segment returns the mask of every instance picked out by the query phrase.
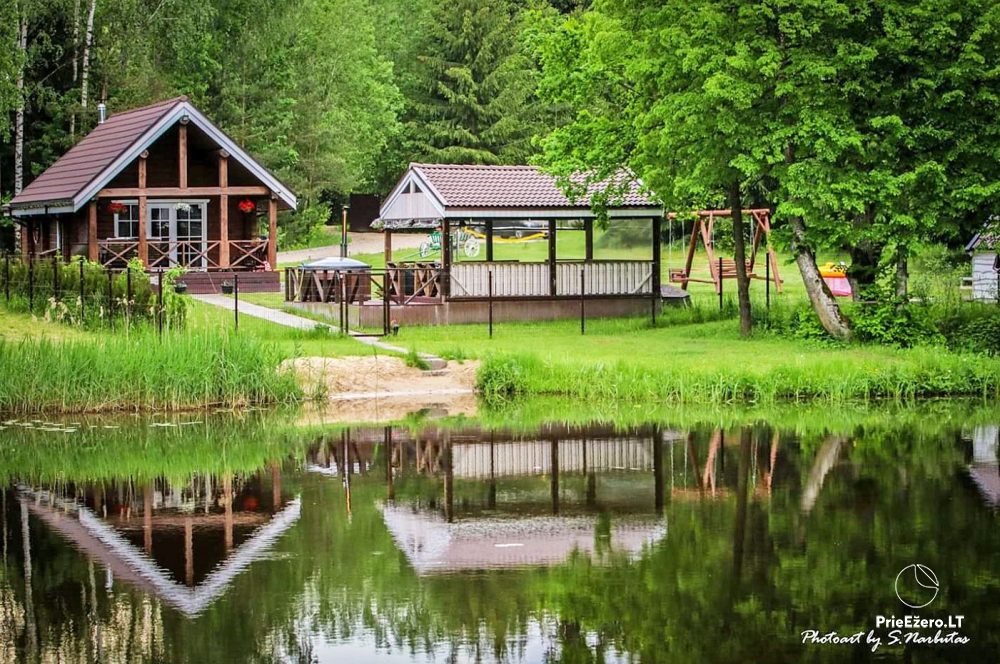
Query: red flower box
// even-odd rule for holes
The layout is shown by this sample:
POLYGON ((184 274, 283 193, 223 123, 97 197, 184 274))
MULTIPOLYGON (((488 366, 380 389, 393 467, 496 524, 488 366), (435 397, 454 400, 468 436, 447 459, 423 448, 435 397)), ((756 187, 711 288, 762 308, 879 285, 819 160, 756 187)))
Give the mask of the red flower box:
POLYGON ((249 199, 243 199, 238 203, 238 207, 241 212, 249 214, 256 210, 256 203, 249 199))
POLYGON ((110 202, 107 207, 108 211, 113 214, 120 214, 126 211, 128 207, 124 204, 119 202, 110 202))

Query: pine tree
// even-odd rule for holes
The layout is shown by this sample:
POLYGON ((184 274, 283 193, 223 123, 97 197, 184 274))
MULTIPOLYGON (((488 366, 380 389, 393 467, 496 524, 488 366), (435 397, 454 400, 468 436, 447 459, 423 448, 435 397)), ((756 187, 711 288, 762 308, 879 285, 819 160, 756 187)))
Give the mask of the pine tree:
POLYGON ((523 43, 523 13, 521 5, 507 0, 485 3, 474 0, 438 0, 432 8, 427 34, 419 51, 407 128, 411 154, 419 159, 437 162, 466 163, 512 163, 526 160, 531 153, 531 139, 543 123, 545 114, 536 98, 537 70, 523 43))

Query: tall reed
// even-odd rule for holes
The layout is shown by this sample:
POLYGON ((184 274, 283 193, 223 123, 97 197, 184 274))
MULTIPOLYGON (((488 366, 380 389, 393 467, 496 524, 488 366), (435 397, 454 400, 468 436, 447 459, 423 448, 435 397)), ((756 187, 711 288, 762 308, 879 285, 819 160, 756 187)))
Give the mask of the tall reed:
POLYGON ((95 340, 68 340, 26 339, 19 341, 0 340, 0 412, 11 413, 167 410, 175 410, 214 406, 231 407, 292 401, 302 396, 293 375, 278 368, 283 356, 278 348, 249 336, 203 332, 166 334, 161 338, 147 328, 128 334, 108 335, 95 340))

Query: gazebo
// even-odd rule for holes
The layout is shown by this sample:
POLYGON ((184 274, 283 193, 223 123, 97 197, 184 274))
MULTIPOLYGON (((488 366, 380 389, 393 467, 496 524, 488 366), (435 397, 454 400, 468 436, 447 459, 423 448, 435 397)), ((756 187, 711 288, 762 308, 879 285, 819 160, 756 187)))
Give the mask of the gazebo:
MULTIPOLYGON (((600 215, 592 208, 593 187, 571 200, 557 184, 556 178, 531 166, 504 166, 413 163, 383 202, 377 224, 385 234, 385 263, 392 318, 403 324, 485 322, 492 307, 496 320, 538 320, 579 316, 581 298, 590 317, 638 314, 659 306, 661 287, 660 241, 663 207, 643 191, 642 183, 630 176, 613 183, 621 192, 603 211, 609 227, 630 226, 648 239, 648 258, 602 258, 595 255, 595 222, 600 215), (417 232, 430 234, 420 255, 399 261, 392 248, 394 233, 417 232), (576 244, 573 256, 566 255, 570 233, 583 234, 584 242, 576 244)), ((357 301, 355 324, 378 325, 382 318, 381 309, 357 301)), ((292 274, 289 279, 289 300, 317 301, 301 293, 316 289, 292 274)), ((322 283, 322 277, 314 274, 305 278, 322 283)))

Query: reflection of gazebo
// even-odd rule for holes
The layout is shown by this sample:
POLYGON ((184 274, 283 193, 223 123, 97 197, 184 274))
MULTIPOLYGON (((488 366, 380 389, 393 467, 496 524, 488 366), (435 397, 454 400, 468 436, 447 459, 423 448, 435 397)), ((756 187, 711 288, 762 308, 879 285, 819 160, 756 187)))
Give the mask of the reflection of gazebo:
MULTIPOLYGON (((229 584, 299 519, 302 501, 297 496, 286 502, 271 515, 234 515, 230 521, 244 521, 257 526, 236 546, 227 552, 222 561, 194 586, 182 583, 156 561, 150 553, 137 546, 108 520, 75 501, 58 497, 50 492, 19 486, 19 495, 31 512, 85 553, 100 562, 112 575, 160 598, 187 616, 197 615, 224 593, 229 584)), ((225 521, 214 514, 193 514, 183 517, 167 516, 161 525, 167 528, 180 527, 184 533, 184 556, 188 569, 193 563, 196 532, 200 535, 225 527, 225 521)))
POLYGON ((437 512, 387 504, 382 508, 384 522, 397 545, 418 574, 559 564, 576 551, 596 556, 602 550, 634 556, 646 546, 654 544, 666 535, 666 523, 659 518, 614 519, 608 533, 602 537, 597 516, 544 516, 475 518, 449 523, 437 512))

